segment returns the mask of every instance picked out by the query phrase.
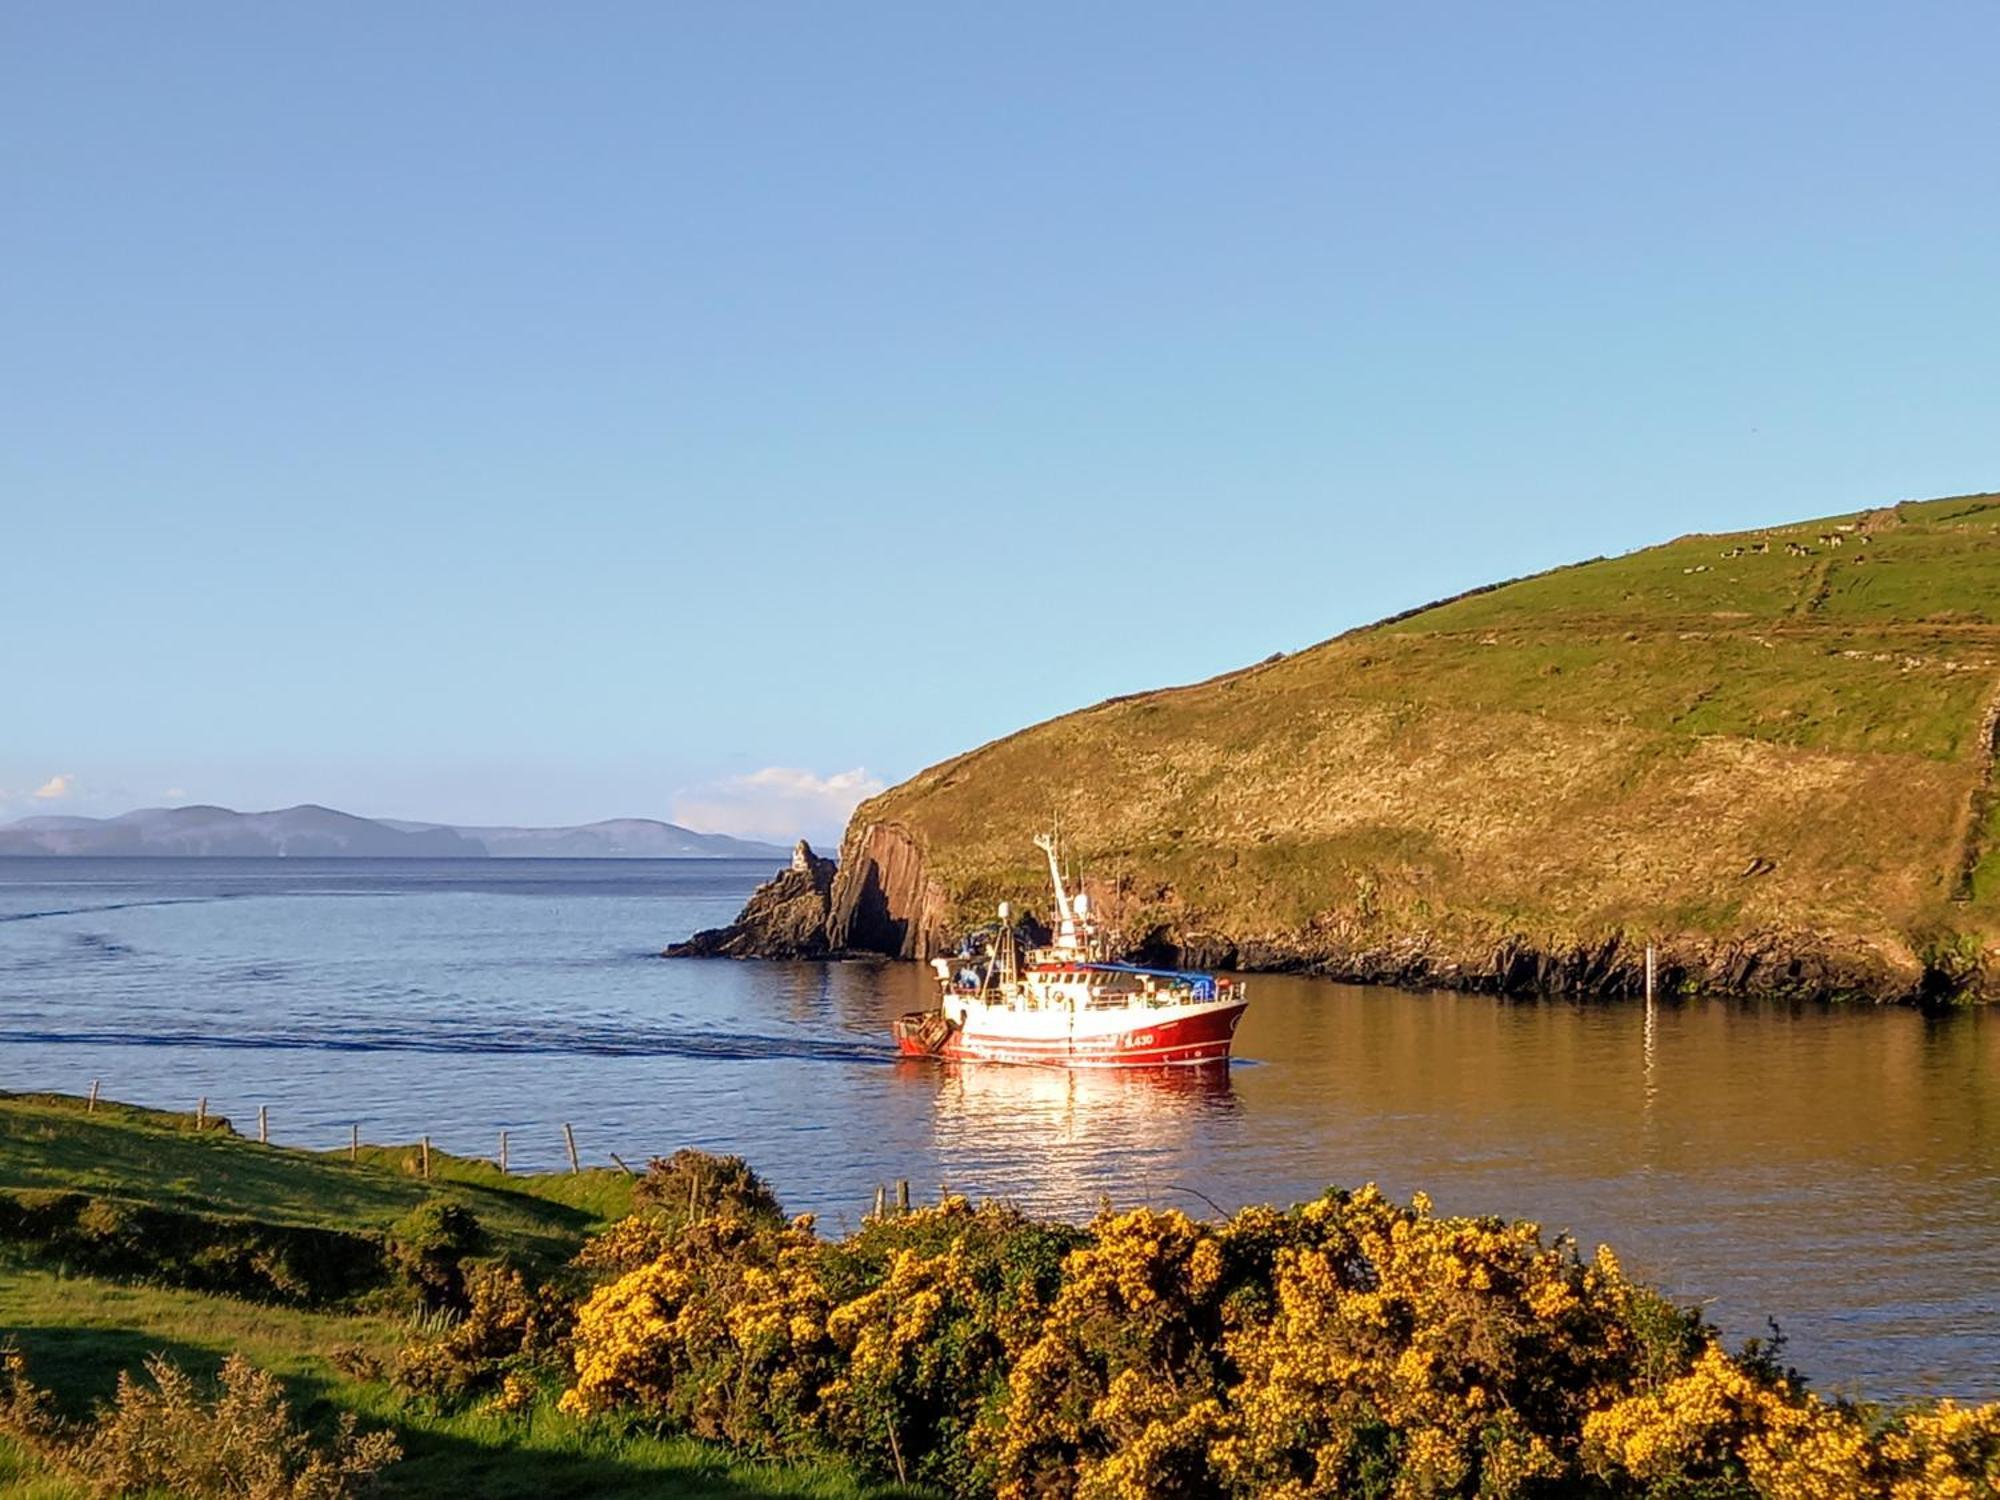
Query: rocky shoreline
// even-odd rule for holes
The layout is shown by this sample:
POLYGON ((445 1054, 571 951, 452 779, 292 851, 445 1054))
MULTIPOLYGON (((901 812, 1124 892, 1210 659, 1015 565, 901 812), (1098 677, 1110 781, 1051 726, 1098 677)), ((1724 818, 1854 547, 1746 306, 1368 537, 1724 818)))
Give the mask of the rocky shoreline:
MULTIPOLYGON (((1139 962, 1226 971, 1292 973, 1355 983, 1571 998, 1623 998, 1643 995, 1647 944, 1620 932, 1585 941, 1539 942, 1521 933, 1449 938, 1431 932, 1234 935, 1157 925, 1123 945, 1123 956, 1139 962)), ((914 841, 895 825, 871 824, 849 832, 838 864, 799 842, 789 867, 758 888, 732 925, 700 932, 664 950, 667 957, 925 959, 957 947, 952 902, 925 867, 914 841)), ((1663 995, 1935 1005, 1982 998, 1982 974, 1933 963, 1917 966, 1897 962, 1877 949, 1822 933, 1770 932, 1723 940, 1687 938, 1657 943, 1657 983, 1663 995)))
POLYGON ((778 959, 818 958, 828 955, 827 924, 837 869, 835 862, 817 855, 803 838, 794 848, 790 865, 755 890, 735 922, 724 928, 702 930, 663 951, 664 958, 711 957, 778 959))
MULTIPOLYGON (((1140 961, 1177 963, 1200 968, 1301 974, 1351 983, 1584 999, 1628 998, 1644 995, 1646 944, 1617 933, 1595 942, 1543 947, 1520 934, 1503 937, 1481 952, 1447 947, 1431 934, 1412 934, 1366 947, 1309 946, 1265 938, 1235 944, 1224 938, 1198 938, 1183 946, 1146 944, 1132 952, 1140 961)), ((1658 944, 1656 980, 1660 995, 1938 1005, 1965 993, 1961 978, 1933 968, 1912 972, 1887 964, 1874 955, 1844 953, 1814 940, 1775 934, 1735 942, 1658 944)))

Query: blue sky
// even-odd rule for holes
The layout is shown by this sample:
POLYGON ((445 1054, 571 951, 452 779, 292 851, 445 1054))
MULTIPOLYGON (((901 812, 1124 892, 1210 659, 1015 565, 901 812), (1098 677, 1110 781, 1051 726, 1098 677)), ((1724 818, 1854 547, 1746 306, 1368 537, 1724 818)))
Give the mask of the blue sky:
POLYGON ((1111 694, 1206 676, 1475 583, 1675 535, 2000 485, 2000 10, 1990 5, 552 6, 9 6, 0 32, 0 639, 5 641, 0 817, 198 800, 262 807, 313 799, 371 814, 540 823, 652 814, 759 833, 834 830, 853 795, 1019 726, 1111 694))

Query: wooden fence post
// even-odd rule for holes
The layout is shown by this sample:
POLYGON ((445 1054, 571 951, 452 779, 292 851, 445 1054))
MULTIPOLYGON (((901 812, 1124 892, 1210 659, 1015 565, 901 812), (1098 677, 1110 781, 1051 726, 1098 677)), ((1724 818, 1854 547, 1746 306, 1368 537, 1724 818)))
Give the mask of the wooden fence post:
POLYGON ((580 1163, 573 1130, 569 1123, 565 1122, 563 1127, 572 1174, 580 1172, 580 1163))
POLYGON ((94 1078, 91 1085, 86 1113, 94 1113, 98 1102, 101 1080, 94 1078))
POLYGON ((421 1139, 420 1147, 421 1153, 421 1173, 424 1180, 429 1180, 431 1176, 430 1145, 430 1138, 425 1134, 421 1139))
POLYGON ((502 1128, 499 1138, 499 1145, 498 1164, 500 1172, 504 1175, 508 1173, 509 1168, 508 1131, 502 1128))
POLYGON ((258 1139, 260 1144, 268 1144, 268 1107, 260 1104, 258 1115, 258 1139))
POLYGON ((350 1146, 350 1164, 358 1164, 358 1155, 360 1140, 358 1123, 351 1125, 350 1146))
POLYGON ((898 1179, 896 1186, 896 1202, 898 1214, 906 1214, 910 1207, 910 1201, 909 1184, 907 1179, 898 1179))
POLYGON ((875 1191, 873 1209, 873 1217, 880 1218, 885 1215, 887 1203, 887 1189, 885 1184, 878 1183, 875 1191))
POLYGON ((198 1100, 196 1115, 196 1131, 206 1129, 207 1117, 207 1098, 204 1096, 198 1100))

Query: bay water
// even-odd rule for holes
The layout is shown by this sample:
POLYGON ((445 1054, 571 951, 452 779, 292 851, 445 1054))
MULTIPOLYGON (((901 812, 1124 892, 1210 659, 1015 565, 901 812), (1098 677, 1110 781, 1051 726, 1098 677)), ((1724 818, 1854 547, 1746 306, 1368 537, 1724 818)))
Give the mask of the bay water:
POLYGON ((567 1122, 586 1161, 633 1163, 687 1144, 746 1156, 789 1206, 836 1230, 856 1222, 879 1184, 907 1179, 920 1199, 946 1187, 1071 1217, 1142 1202, 1205 1213, 1374 1181, 1399 1198, 1423 1188, 1441 1211, 1523 1216, 1615 1248, 1628 1268, 1705 1307, 1734 1339, 1783 1327, 1789 1356, 1823 1389, 1884 1399, 1916 1395, 2000 1396, 2000 1016, 1814 1005, 1584 1003, 1367 988, 1260 975, 1226 1076, 1095 1074, 898 1061, 886 1035, 890 1018, 929 1002, 928 974, 917 965, 664 961, 664 944, 730 918, 770 865, 714 861, 58 859, 0 858, 0 1090, 63 1090, 187 1110, 200 1098, 247 1131, 264 1105, 279 1143, 336 1149, 357 1124, 365 1138, 492 1156, 503 1128, 517 1169, 561 1168, 567 1122))

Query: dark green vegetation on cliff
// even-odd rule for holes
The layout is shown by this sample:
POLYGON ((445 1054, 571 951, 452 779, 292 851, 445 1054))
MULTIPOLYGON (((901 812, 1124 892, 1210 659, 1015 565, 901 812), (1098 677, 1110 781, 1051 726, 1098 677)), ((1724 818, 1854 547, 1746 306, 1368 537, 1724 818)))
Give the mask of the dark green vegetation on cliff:
POLYGON ((1038 725, 927 770, 861 806, 848 829, 831 923, 834 946, 922 954, 1009 898, 1036 911, 1047 905, 1029 834, 1057 823, 1098 907, 1132 951, 1254 968, 1302 967, 1347 977, 1617 993, 1634 987, 1645 942, 1660 943, 1670 984, 1713 991, 1918 997, 1993 993, 2000 926, 2000 800, 1990 789, 2000 677, 2000 495, 1940 500, 1728 535, 1698 536, 1485 589, 1193 686, 1127 696, 1038 725))

